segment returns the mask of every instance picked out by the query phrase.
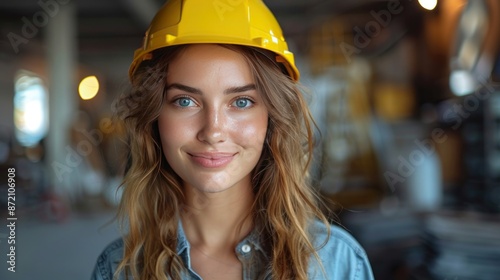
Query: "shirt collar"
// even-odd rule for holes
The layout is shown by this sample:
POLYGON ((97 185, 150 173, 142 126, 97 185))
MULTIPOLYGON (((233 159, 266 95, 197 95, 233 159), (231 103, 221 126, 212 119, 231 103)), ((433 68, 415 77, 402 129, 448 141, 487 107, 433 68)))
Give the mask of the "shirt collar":
POLYGON ((248 242, 249 243, 257 250, 261 252, 265 258, 269 258, 268 257, 265 250, 263 249, 261 241, 261 237, 262 235, 260 231, 255 227, 254 228, 247 237, 246 237, 238 244, 246 243, 248 242))
POLYGON ((189 255, 190 249, 190 245, 184 232, 181 220, 179 217, 178 221, 177 238, 177 246, 176 251, 178 255, 182 258, 188 268, 191 268, 190 257, 190 253, 189 255))
MULTIPOLYGON (((179 219, 178 226, 177 235, 178 239, 176 251, 179 256, 187 263, 189 267, 191 267, 190 260, 190 254, 189 256, 190 249, 190 245, 184 232, 181 219, 179 219)), ((256 227, 238 244, 247 243, 251 243, 255 249, 260 251, 266 258, 268 257, 264 249, 262 248, 261 243, 259 231, 256 227)))

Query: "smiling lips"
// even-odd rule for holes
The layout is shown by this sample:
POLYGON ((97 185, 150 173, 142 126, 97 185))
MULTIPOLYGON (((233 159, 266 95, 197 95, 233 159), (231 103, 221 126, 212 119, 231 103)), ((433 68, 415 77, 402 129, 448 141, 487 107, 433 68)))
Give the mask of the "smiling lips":
POLYGON ((216 168, 223 167, 230 163, 233 159, 236 154, 237 153, 189 153, 190 156, 193 161, 197 164, 203 167, 208 168, 216 168))

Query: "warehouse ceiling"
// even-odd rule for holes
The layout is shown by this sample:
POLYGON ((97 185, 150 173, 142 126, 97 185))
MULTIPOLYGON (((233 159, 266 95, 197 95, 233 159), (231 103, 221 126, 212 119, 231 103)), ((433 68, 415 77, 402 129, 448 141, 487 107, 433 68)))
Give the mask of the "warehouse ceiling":
MULTIPOLYGON (((76 4, 78 19, 77 18, 79 53, 83 55, 91 55, 96 52, 119 52, 134 49, 140 44, 142 36, 155 12, 164 2, 163 0, 40 0, 18 0, 14 1, 0 0, 0 54, 5 57, 12 53, 12 47, 7 35, 11 32, 19 34, 24 23, 23 18, 32 20, 36 13, 43 10, 41 3, 50 3, 59 5, 76 4)), ((288 38, 301 40, 310 30, 313 26, 328 18, 337 15, 342 15, 364 11, 369 15, 369 10, 387 6, 387 1, 375 0, 356 0, 344 1, 322 0, 266 0, 264 1, 277 17, 282 26, 284 32, 288 38)), ((43 36, 43 29, 41 32, 37 36, 43 36)))

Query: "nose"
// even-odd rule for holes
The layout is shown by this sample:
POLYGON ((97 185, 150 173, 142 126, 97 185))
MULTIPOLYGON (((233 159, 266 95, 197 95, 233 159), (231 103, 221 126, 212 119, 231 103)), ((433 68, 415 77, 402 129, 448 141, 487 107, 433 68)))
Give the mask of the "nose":
POLYGON ((208 108, 202 116, 203 120, 201 120, 202 124, 203 124, 197 135, 198 140, 210 144, 214 144, 223 142, 226 140, 227 132, 226 134, 227 126, 227 117, 224 112, 222 108, 208 108))

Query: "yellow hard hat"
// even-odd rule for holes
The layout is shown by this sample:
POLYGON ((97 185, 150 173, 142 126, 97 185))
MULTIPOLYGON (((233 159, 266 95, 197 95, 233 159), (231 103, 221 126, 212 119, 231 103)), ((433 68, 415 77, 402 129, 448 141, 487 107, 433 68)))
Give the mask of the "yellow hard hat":
POLYGON ((283 64, 291 78, 296 81, 299 79, 299 72, 294 63, 294 56, 289 50, 281 29, 274 16, 261 0, 170 0, 157 13, 146 33, 144 39, 143 46, 135 51, 134 58, 129 70, 129 74, 131 78, 141 61, 152 59, 151 51, 170 46, 187 44, 206 43, 234 44, 254 47, 268 50, 276 54, 276 62, 283 64))

